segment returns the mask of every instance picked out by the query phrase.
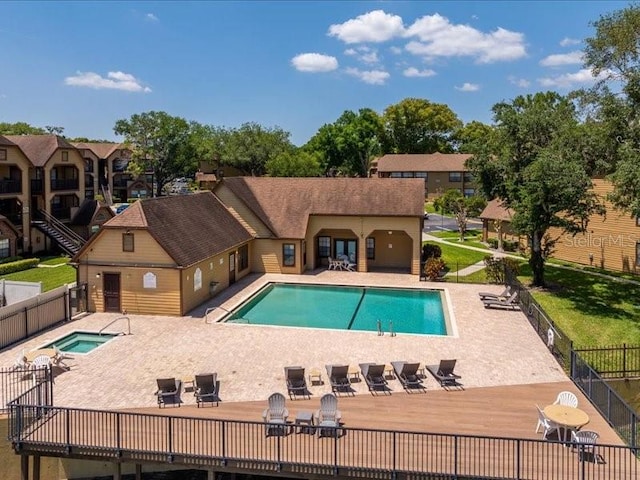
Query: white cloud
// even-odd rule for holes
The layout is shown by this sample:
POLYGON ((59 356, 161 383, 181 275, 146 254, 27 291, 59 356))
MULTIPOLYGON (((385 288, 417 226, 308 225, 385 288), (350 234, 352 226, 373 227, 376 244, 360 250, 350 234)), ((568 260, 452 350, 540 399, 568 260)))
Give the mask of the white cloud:
POLYGON ((402 53, 403 50, 399 47, 395 46, 391 46, 393 47, 390 47, 390 51, 394 54, 398 55, 402 53))
POLYGON ((549 67, 553 67, 567 65, 583 64, 583 53, 580 51, 573 51, 565 54, 556 54, 550 55, 544 58, 539 62, 541 66, 549 67))
POLYGON ((407 77, 430 77, 436 75, 436 71, 429 69, 420 70, 414 67, 409 67, 403 71, 403 75, 407 77))
POLYGON ((145 20, 152 22, 158 22, 159 20, 159 19, 155 14, 151 13, 147 13, 145 16, 145 20))
POLYGON ((140 80, 136 79, 133 75, 118 71, 114 72, 108 72, 107 77, 103 77, 96 73, 92 72, 83 72, 77 71, 76 75, 67 77, 63 80, 65 84, 71 86, 85 87, 97 89, 112 89, 133 92, 141 92, 148 93, 152 91, 149 87, 143 86, 140 80))
POLYGON ((338 68, 338 62, 336 58, 332 56, 316 53, 304 53, 296 56, 291 59, 291 63, 298 71, 307 72, 327 72, 332 71, 338 68))
POLYGON ((401 17, 396 15, 388 14, 382 10, 375 10, 349 20, 341 24, 334 24, 329 27, 328 35, 335 37, 348 44, 370 42, 383 42, 401 35, 404 31, 404 25, 401 17))
POLYGON ((593 76, 590 69, 582 69, 577 72, 573 73, 559 75, 554 77, 546 77, 538 79, 538 83, 545 87, 555 87, 564 89, 568 89, 572 88, 576 85, 581 85, 594 83, 596 81, 605 78, 610 72, 603 72, 597 77, 593 76))
POLYGON ((372 51, 362 55, 360 58, 361 61, 368 64, 374 64, 379 63, 379 59, 377 53, 377 51, 372 51))
POLYGON ((465 82, 462 86, 458 87, 453 87, 457 90, 465 92, 473 92, 477 91, 481 88, 478 84, 474 84, 467 82, 465 82))
POLYGON ((344 51, 344 54, 350 56, 354 56, 358 54, 357 50, 353 48, 349 48, 344 51))
POLYGON ((366 71, 360 70, 356 68, 348 68, 345 70, 347 74, 354 76, 366 83, 374 85, 383 85, 390 76, 388 72, 381 70, 372 70, 366 71))
POLYGON ((526 88, 529 87, 531 82, 529 80, 522 78, 518 78, 514 76, 508 76, 508 81, 512 84, 522 88, 526 88))
POLYGON ((489 33, 485 33, 467 25, 449 23, 448 19, 438 14, 422 16, 406 30, 405 37, 417 37, 419 41, 411 41, 405 46, 406 50, 413 54, 429 58, 434 57, 470 56, 475 58, 477 63, 489 63, 519 59, 525 56, 526 52, 523 34, 499 28, 489 33))
POLYGON ((580 40, 567 37, 566 37, 560 41, 559 44, 564 47, 574 45, 580 44, 580 40))

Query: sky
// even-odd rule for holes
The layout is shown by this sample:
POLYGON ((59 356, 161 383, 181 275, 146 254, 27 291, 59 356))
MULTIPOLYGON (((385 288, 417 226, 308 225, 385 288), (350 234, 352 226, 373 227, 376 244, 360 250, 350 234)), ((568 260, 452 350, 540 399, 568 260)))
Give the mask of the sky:
POLYGON ((116 121, 138 113, 156 110, 205 124, 233 128, 249 121, 290 131, 292 143, 303 146, 323 125, 334 122, 346 110, 370 108, 382 114, 387 107, 411 96, 448 105, 462 121, 492 122, 491 106, 523 95, 552 89, 562 94, 594 84, 594 78, 582 65, 583 41, 594 34, 592 23, 603 15, 629 6, 629 2, 605 1, 251 1, 40 2, 0 1, 0 50, 2 58, 0 80, 0 122, 26 122, 35 126, 63 126, 65 136, 119 141, 113 130, 116 121))

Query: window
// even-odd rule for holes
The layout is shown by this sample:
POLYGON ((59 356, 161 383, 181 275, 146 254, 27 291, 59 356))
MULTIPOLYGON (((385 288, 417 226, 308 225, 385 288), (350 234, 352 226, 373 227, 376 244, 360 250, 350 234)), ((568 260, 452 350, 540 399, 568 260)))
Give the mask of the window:
POLYGON ((366 259, 371 260, 375 259, 375 239, 371 237, 367 237, 366 242, 366 259))
POLYGON ((318 239, 318 258, 326 258, 331 255, 330 246, 330 237, 326 236, 319 236, 318 239))
POLYGON ((67 151, 63 151, 62 150, 61 155, 62 162, 67 162, 69 161, 68 154, 69 156, 69 152, 67 151))
POLYGON ((0 149, 0 161, 3 161, 7 160, 7 150, 5 149, 0 149))
POLYGON ((390 177, 393 178, 400 178, 402 177, 402 173, 400 172, 391 172, 390 177))
POLYGON ((461 172, 449 172, 449 182, 461 182, 462 180, 462 176, 461 172))
POLYGON ((194 291, 197 291, 202 288, 202 272, 200 268, 196 268, 195 272, 194 273, 194 291))
POLYGON ((475 189, 473 188, 465 188, 463 192, 464 197, 471 197, 475 195, 475 189))
POLYGON ((9 239, 0 239, 0 258, 6 258, 10 256, 10 243, 9 239))
POLYGON ((123 252, 134 252, 134 234, 129 232, 127 232, 122 234, 122 244, 123 252))
POLYGON ((247 269, 249 265, 248 252, 248 245, 243 245, 245 246, 240 247, 238 251, 238 266, 240 271, 247 269))
POLYGON ((471 172, 465 171, 464 173, 463 171, 463 176, 464 182, 473 182, 473 176, 471 172))
POLYGON ((283 265, 288 267, 295 266, 295 244, 283 244, 283 265))
POLYGON ((426 172, 415 172, 415 177, 418 178, 424 178, 425 180, 425 182, 428 178, 428 173, 426 172))
POLYGON ((413 172, 402 172, 402 178, 413 178, 414 176, 413 172))

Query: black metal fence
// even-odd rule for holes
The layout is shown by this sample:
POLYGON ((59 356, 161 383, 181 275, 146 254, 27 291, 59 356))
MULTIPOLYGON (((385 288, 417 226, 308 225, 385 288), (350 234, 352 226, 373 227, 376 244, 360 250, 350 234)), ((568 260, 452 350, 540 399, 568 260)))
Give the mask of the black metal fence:
POLYGON ((90 455, 95 459, 123 462, 155 462, 221 470, 226 468, 265 474, 272 472, 312 475, 388 479, 429 476, 454 479, 599 479, 636 480, 640 474, 640 464, 633 450, 627 447, 610 445, 598 445, 595 451, 587 450, 584 445, 567 444, 551 441, 495 437, 365 429, 343 427, 322 429, 326 436, 321 437, 313 427, 305 427, 303 431, 296 431, 294 425, 271 425, 260 422, 254 422, 89 410, 44 406, 32 400, 37 393, 31 390, 11 404, 9 433, 11 440, 22 453, 46 452, 48 456, 90 455))
POLYGON ((572 351, 572 366, 571 378, 590 400, 592 404, 596 407, 614 429, 630 447, 640 447, 640 423, 638 414, 634 411, 593 367, 578 351, 572 351))
POLYGON ((15 366, 11 368, 0 368, 0 414, 9 412, 8 404, 19 399, 19 403, 27 403, 36 404, 42 402, 43 405, 53 405, 53 372, 51 368, 44 367, 38 370, 29 367, 19 366, 15 366))
POLYGON ((580 353, 580 355, 602 378, 619 378, 640 377, 640 345, 622 345, 613 346, 593 347, 585 348, 587 347, 576 348, 575 351, 580 353))

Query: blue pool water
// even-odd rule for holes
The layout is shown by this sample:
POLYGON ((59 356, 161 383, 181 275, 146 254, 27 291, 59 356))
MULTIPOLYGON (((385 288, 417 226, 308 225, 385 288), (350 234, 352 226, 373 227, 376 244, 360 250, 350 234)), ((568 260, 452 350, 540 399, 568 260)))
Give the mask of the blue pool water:
POLYGON ((390 321, 394 332, 401 333, 447 335, 447 330, 441 295, 442 291, 368 287, 329 286, 294 284, 279 284, 271 283, 229 315, 225 321, 232 323, 244 323, 266 325, 370 331, 377 331, 380 320, 383 332, 390 332, 390 321))
POLYGON ((91 332, 73 332, 63 337, 48 344, 44 348, 51 348, 56 347, 63 352, 78 353, 87 353, 96 348, 102 345, 117 335, 105 333, 100 334, 91 332))

